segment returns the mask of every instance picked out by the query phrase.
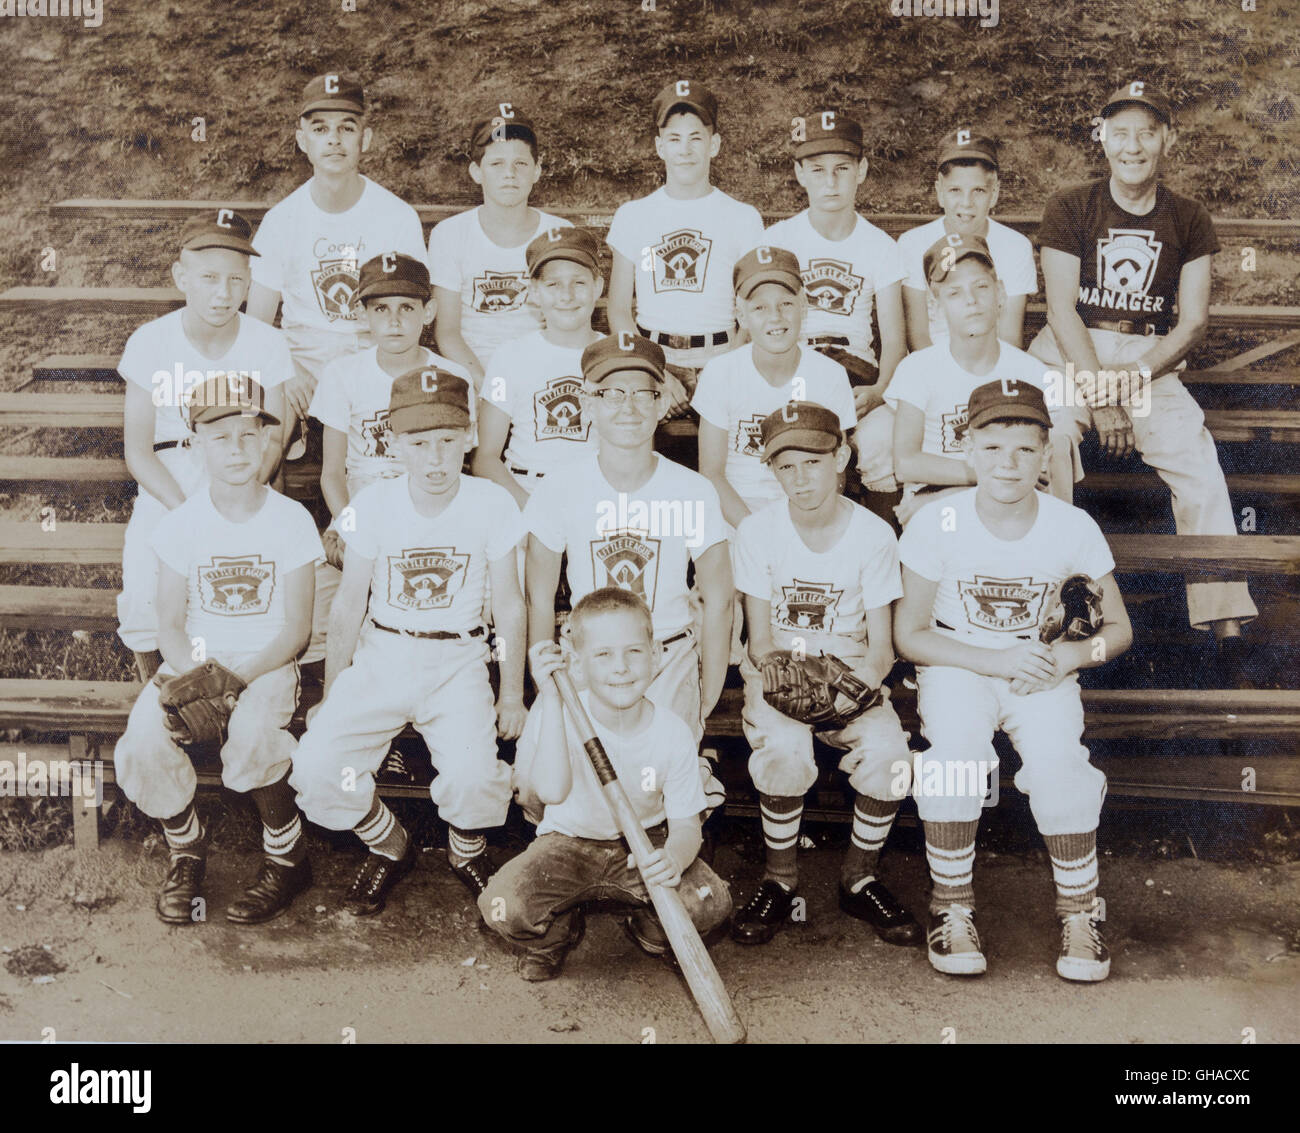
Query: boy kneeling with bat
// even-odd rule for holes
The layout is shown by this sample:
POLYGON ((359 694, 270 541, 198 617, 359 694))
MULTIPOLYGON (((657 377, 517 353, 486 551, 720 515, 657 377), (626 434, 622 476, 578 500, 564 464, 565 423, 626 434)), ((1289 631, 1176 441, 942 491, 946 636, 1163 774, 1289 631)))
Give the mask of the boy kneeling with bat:
POLYGON ((514 771, 515 789, 527 814, 543 808, 535 842, 496 873, 477 902, 487 924, 523 950, 518 969, 526 981, 552 980, 584 933, 583 902, 599 898, 623 902, 635 908, 623 925, 636 944, 650 955, 669 957, 668 939, 652 910, 647 883, 675 888, 694 926, 702 935, 726 921, 732 908, 728 885, 699 858, 702 813, 706 808, 694 738, 685 722, 645 698, 657 663, 650 613, 644 602, 631 592, 611 587, 593 591, 575 605, 569 622, 572 646, 587 686, 578 696, 636 814, 655 848, 641 873, 637 870, 573 721, 567 718, 552 674, 565 671, 569 659, 554 642, 538 642, 528 653, 538 695, 518 744, 514 771))

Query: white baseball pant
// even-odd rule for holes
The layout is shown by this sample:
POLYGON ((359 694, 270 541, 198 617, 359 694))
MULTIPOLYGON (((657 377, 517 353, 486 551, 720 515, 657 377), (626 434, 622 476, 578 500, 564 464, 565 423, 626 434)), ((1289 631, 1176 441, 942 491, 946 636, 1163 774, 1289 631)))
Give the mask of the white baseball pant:
MULTIPOLYGON (((1132 424, 1136 448, 1145 463, 1157 472, 1170 490, 1176 533, 1199 535, 1236 535, 1238 529, 1214 440, 1204 425, 1204 413, 1174 372, 1156 378, 1150 385, 1149 413, 1143 414, 1126 411, 1132 424)), ((1252 619, 1258 614, 1245 581, 1188 582, 1186 586, 1189 620, 1194 629, 1208 629, 1211 622, 1228 619, 1252 619)), ((1102 369, 1127 370, 1160 339, 1089 328, 1089 333, 1102 369)), ((1029 353, 1063 370, 1065 363, 1051 327, 1046 325, 1030 344, 1029 353)), ((1073 438, 1076 445, 1091 422, 1091 412, 1085 404, 1073 414, 1073 438)))
MULTIPOLYGON (((752 751, 747 768, 758 792, 776 796, 801 797, 816 783, 818 773, 813 754, 813 728, 774 709, 763 697, 762 675, 745 654, 739 669, 744 680, 743 732, 752 751)), ((891 703, 887 687, 882 689, 883 701, 842 728, 817 732, 820 739, 845 752, 839 763, 855 792, 883 801, 898 801, 906 797, 911 761, 907 736, 891 703)), ((862 675, 865 657, 861 643, 842 638, 816 639, 820 645, 846 663, 857 674, 862 675)), ((777 648, 789 649, 797 634, 777 632, 777 648)), ((813 656, 818 650, 806 645, 813 656)))
MULTIPOLYGON (((296 706, 299 688, 297 664, 291 663, 254 679, 240 696, 228 722, 228 738, 221 750, 223 786, 240 793, 277 783, 289 770, 297 742, 287 730, 296 706)), ((189 755, 174 743, 165 725, 158 686, 151 680, 144 685, 130 713, 126 730, 113 749, 116 780, 126 797, 150 817, 165 819, 181 813, 195 797, 196 775, 189 755)), ((212 658, 233 669, 254 654, 226 654, 212 658)), ((165 663, 158 672, 167 677, 176 673, 165 663)))
POLYGON ((436 774, 429 793, 443 820, 464 830, 498 826, 504 821, 511 796, 510 767, 498 759, 495 704, 487 672, 488 648, 483 638, 455 640, 419 639, 379 630, 367 620, 351 665, 339 674, 299 744, 290 781, 298 793, 298 804, 308 818, 327 829, 350 830, 368 814, 375 790, 374 776, 388 751, 391 739, 409 723, 419 731, 430 751, 436 774))
POLYGON ((948 666, 917 666, 918 704, 922 733, 932 746, 919 756, 920 766, 913 789, 919 816, 926 822, 966 822, 980 819, 985 784, 981 781, 973 788, 971 770, 982 762, 997 775, 997 757, 991 741, 999 728, 1008 735, 1023 763, 1013 782, 1027 796, 1040 833, 1047 835, 1087 832, 1096 829, 1107 784, 1104 774, 1089 763, 1089 751, 1081 741, 1085 719, 1077 677, 1073 674, 1052 689, 1023 695, 1012 693, 1010 681, 948 666), (930 775, 932 761, 938 764, 938 774, 930 775))

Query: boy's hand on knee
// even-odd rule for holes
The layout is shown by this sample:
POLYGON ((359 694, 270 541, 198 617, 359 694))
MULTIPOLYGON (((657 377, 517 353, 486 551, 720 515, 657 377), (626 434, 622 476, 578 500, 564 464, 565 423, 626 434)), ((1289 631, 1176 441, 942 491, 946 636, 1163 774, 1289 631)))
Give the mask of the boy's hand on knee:
POLYGON ((1025 683, 1058 681, 1057 671, 1058 665, 1056 657, 1050 646, 1036 641, 1029 641, 1003 651, 1000 663, 999 675, 1013 682, 1019 681, 1025 683))
MULTIPOLYGON (((642 872, 643 879, 647 886, 654 885, 661 885, 669 887, 677 887, 681 879, 681 869, 669 854, 662 848, 656 848, 650 855, 642 872)), ((629 854, 628 869, 637 869, 634 856, 629 854)))
POLYGON ((1048 690, 1057 686, 1072 671, 1052 645, 1042 647, 1050 656, 1052 667, 1052 674, 1044 678, 1031 678, 1024 675, 1011 678, 1011 691, 1018 696, 1048 690))

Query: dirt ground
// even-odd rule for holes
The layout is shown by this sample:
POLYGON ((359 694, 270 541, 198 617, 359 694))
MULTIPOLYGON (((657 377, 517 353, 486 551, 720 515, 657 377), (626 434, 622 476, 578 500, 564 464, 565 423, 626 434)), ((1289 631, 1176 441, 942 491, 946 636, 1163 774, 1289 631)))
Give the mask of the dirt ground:
MULTIPOLYGON (((555 982, 535 986, 521 981, 505 948, 478 930, 477 912, 447 869, 443 850, 430 849, 380 917, 360 921, 339 911, 339 898, 359 854, 320 846, 314 854, 317 882, 282 919, 256 929, 227 925, 223 909, 257 869, 255 852, 215 854, 209 867, 208 922, 172 929, 156 921, 151 906, 166 863, 162 847, 112 838, 96 853, 78 855, 71 847, 0 855, 0 1040, 57 1041, 671 1043, 707 1041, 707 1033, 680 978, 635 950, 612 915, 591 915, 586 938, 555 982)), ((931 971, 922 950, 886 946, 835 907, 838 849, 831 845, 802 854, 807 922, 789 925, 766 947, 746 948, 723 939, 712 953, 754 1043, 979 1043, 1240 1043, 1250 1027, 1259 1043, 1300 1042, 1300 862, 1266 865, 1102 855, 1113 975, 1104 985, 1070 985, 1055 976, 1050 869, 1041 852, 980 852, 976 877, 990 970, 982 979, 959 980, 931 971)), ((923 907, 925 859, 914 845, 891 853, 883 875, 911 908, 923 907)), ((715 865, 742 895, 758 871, 734 822, 724 827, 715 865)))

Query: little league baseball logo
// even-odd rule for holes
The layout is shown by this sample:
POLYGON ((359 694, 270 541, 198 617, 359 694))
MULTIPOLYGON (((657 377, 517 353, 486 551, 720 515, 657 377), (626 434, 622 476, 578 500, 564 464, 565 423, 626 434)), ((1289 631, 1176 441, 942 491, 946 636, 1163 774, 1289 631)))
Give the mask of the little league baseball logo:
POLYGON ((400 556, 388 556, 389 573, 388 602, 394 608, 413 611, 444 609, 450 606, 456 594, 462 588, 470 557, 468 554, 457 554, 454 547, 405 549, 400 556))
POLYGON ((474 278, 474 288, 473 309, 481 313, 496 313, 519 308, 524 305, 527 287, 527 278, 525 272, 500 272, 485 270, 484 274, 474 278))
POLYGON ((942 448, 945 453, 960 453, 962 435, 968 420, 968 407, 965 403, 956 407, 953 412, 941 414, 941 434, 942 448))
POLYGON ((738 420, 733 443, 734 450, 740 454, 757 458, 762 456, 761 426, 763 418, 760 414, 748 417, 738 420))
POLYGON ((233 557, 213 556, 211 562, 198 568, 198 583, 201 608, 206 612, 224 616, 238 616, 264 614, 268 610, 274 590, 275 578, 274 562, 264 562, 259 555, 233 557))
POLYGON ((652 250, 655 265, 654 288, 656 292, 672 292, 676 291, 703 292, 713 240, 703 236, 700 231, 683 229, 667 234, 652 250))
POLYGON ((864 283, 864 278, 853 273, 850 264, 830 258, 817 258, 809 261, 807 268, 800 272, 810 306, 822 311, 845 316, 851 315, 864 283))
POLYGON ((534 437, 537 441, 554 439, 587 440, 590 424, 583 421, 579 395, 582 380, 574 376, 565 376, 550 380, 534 397, 535 422, 534 437))
POLYGON ((1032 578, 1002 579, 976 575, 973 581, 959 581, 958 587, 968 621, 971 625, 998 632, 1017 633, 1035 629, 1038 625, 1048 584, 1034 582, 1032 578))
POLYGON ((321 260, 317 269, 310 273, 320 309, 332 322, 339 320, 354 320, 353 301, 359 282, 359 271, 355 257, 321 260))
POLYGON ((844 590, 835 590, 830 583, 805 582, 795 578, 793 586, 782 586, 782 599, 778 608, 778 624, 786 628, 826 632, 831 632, 834 624, 834 615, 844 590))
POLYGON ((394 439, 389 426, 387 409, 381 409, 375 414, 362 420, 360 430, 364 451, 367 456, 386 458, 391 456, 394 439))
POLYGON ((1154 233, 1148 230, 1134 230, 1110 229, 1108 238, 1098 240, 1098 281, 1102 290, 1146 295, 1154 277, 1163 243, 1154 239, 1154 233))
POLYGON ((615 586, 636 594, 653 610, 656 590, 660 540, 649 536, 641 530, 618 529, 591 543, 594 587, 615 586))

